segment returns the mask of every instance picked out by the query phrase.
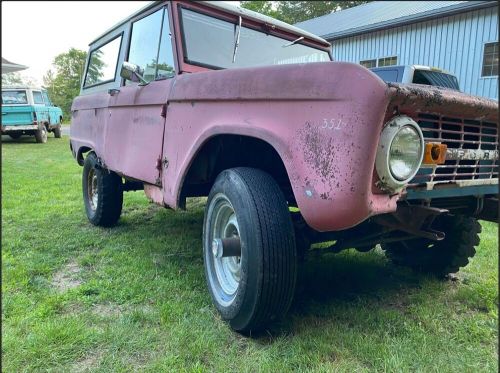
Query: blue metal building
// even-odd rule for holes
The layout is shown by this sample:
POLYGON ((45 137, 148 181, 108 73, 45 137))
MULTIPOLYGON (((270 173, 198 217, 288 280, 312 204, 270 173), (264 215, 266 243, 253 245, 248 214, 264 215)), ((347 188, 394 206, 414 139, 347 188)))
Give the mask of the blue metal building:
POLYGON ((320 36, 331 42, 334 60, 359 63, 367 67, 414 64, 437 67, 455 74, 458 78, 461 90, 470 94, 498 99, 498 1, 374 1, 363 5, 337 12, 296 24, 296 26, 320 36))

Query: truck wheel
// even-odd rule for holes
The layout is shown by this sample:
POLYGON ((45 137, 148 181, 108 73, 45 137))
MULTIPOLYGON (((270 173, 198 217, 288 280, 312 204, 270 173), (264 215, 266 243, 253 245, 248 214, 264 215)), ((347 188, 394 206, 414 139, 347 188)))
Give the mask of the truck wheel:
POLYGON ((8 137, 10 137, 15 140, 15 139, 19 139, 22 135, 21 133, 12 133, 8 135, 10 136, 8 137))
POLYGON ((466 266, 471 258, 475 255, 475 248, 480 242, 479 234, 481 231, 481 226, 476 219, 460 215, 447 215, 436 218, 435 229, 443 231, 446 235, 444 239, 440 241, 432 241, 425 239, 415 239, 399 242, 382 244, 382 249, 384 249, 388 258, 392 260, 395 264, 406 266, 418 271, 433 274, 439 277, 443 277, 450 273, 454 273, 458 271, 460 267, 466 266))
POLYGON ((38 126, 40 127, 35 131, 35 138, 37 143, 46 143, 47 141, 47 130, 45 126, 45 125, 42 124, 38 126))
POLYGON ((123 199, 122 181, 120 176, 113 172, 100 167, 97 162, 97 156, 93 153, 91 153, 85 158, 83 170, 82 186, 84 203, 87 216, 90 222, 97 226, 104 226, 108 227, 114 225, 118 220, 121 214, 123 199))
POLYGON ((57 127, 55 127, 53 131, 54 131, 54 137, 57 138, 61 138, 61 128, 59 124, 57 127))
POLYGON ((203 231, 203 244, 205 273, 209 290, 215 305, 224 320, 228 321, 233 330, 245 333, 261 329, 271 322, 280 318, 287 312, 292 300, 296 283, 297 259, 294 230, 286 201, 279 187, 270 175, 259 170, 248 168, 235 168, 222 172, 217 178, 208 197, 205 213, 203 231))

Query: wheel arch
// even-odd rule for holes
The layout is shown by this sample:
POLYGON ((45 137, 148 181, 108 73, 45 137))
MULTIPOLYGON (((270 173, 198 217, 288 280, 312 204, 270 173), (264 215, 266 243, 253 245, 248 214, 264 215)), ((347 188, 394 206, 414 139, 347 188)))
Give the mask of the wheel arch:
POLYGON ((208 196, 210 189, 219 173, 229 168, 242 167, 252 167, 269 173, 277 182, 288 201, 295 203, 295 199, 287 170, 281 154, 271 142, 255 136, 235 134, 219 133, 206 138, 197 148, 182 175, 177 194, 178 204, 182 209, 185 205, 185 198, 193 196, 208 196))

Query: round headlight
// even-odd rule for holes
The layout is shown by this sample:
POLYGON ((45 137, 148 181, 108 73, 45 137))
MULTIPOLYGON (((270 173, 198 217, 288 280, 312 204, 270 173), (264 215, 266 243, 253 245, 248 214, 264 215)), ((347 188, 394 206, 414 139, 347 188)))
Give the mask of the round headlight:
POLYGON ((397 116, 387 123, 382 132, 378 147, 376 161, 376 168, 383 188, 392 191, 398 191, 415 176, 419 169, 423 158, 424 150, 424 144, 423 135, 417 123, 407 116, 397 116))
POLYGON ((389 154, 389 166, 391 174, 398 180, 403 181, 408 179, 420 166, 422 150, 421 137, 415 128, 406 124, 395 135, 391 144, 389 154))

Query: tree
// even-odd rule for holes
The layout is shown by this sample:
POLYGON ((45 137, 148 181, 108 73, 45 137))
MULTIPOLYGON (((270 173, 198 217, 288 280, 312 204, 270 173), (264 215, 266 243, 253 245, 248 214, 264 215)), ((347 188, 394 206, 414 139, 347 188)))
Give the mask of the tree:
POLYGON ((16 72, 12 72, 10 73, 6 73, 2 74, 2 86, 7 86, 11 85, 12 86, 17 85, 22 86, 20 85, 29 86, 38 86, 37 81, 33 77, 21 75, 20 73, 16 72))
POLYGON ((72 101, 75 97, 79 95, 82 76, 87 54, 86 52, 71 47, 68 52, 57 55, 54 59, 53 64, 55 71, 49 70, 43 78, 44 84, 53 103, 61 108, 65 118, 70 118, 72 101))
POLYGON ((272 17, 288 23, 293 24, 328 14, 337 11, 363 4, 369 1, 306 1, 241 1, 240 6, 272 17))

